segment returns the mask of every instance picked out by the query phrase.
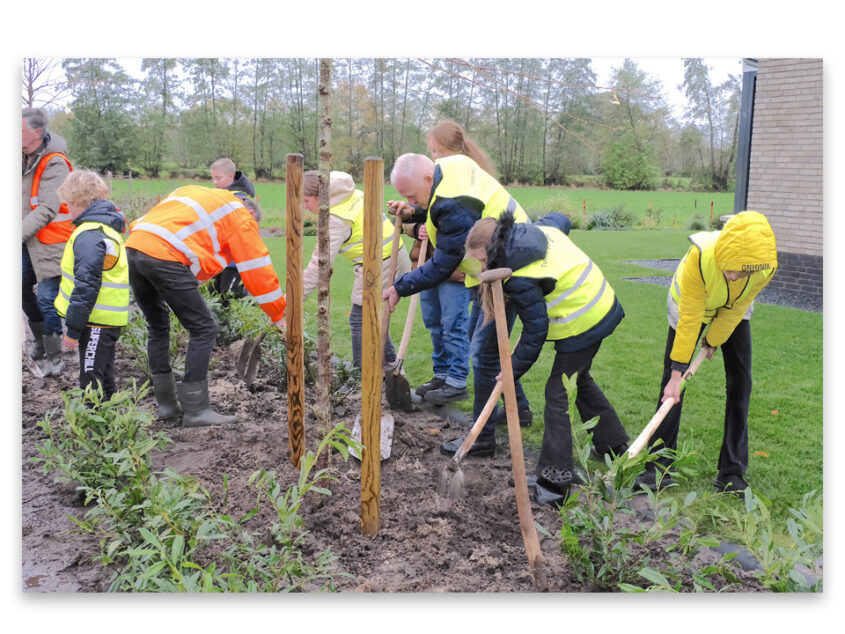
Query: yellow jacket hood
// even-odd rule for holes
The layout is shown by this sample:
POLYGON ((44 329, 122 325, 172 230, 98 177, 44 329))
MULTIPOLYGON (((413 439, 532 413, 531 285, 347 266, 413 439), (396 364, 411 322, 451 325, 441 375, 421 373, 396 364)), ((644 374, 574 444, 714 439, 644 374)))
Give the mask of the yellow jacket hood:
POLYGON ((715 246, 714 256, 718 268, 723 271, 732 271, 753 272, 777 268, 777 253, 775 236, 769 223, 764 215, 755 211, 744 211, 730 218, 721 231, 715 246))

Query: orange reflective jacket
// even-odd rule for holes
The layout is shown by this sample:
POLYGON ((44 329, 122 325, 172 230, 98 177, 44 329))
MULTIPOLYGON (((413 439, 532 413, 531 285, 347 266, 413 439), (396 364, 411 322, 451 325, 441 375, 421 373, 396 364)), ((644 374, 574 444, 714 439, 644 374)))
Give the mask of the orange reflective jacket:
MULTIPOLYGON (((59 211, 54 219, 39 231, 35 235, 42 244, 55 244, 67 242, 75 229, 72 223, 73 219, 69 212, 66 204, 61 204, 59 211)), ((67 163, 69 170, 74 171, 68 157, 58 151, 44 155, 41 159, 33 177, 30 201, 31 210, 38 208, 38 192, 41 178, 49 161, 55 157, 60 157, 67 163)))
POLYGON ((286 302, 267 249, 260 237, 258 224, 236 195, 226 190, 191 185, 178 188, 130 226, 131 233, 125 244, 158 259, 178 261, 187 266, 200 281, 206 281, 217 275, 230 263, 235 262, 245 287, 272 321, 277 321, 284 316, 286 302))

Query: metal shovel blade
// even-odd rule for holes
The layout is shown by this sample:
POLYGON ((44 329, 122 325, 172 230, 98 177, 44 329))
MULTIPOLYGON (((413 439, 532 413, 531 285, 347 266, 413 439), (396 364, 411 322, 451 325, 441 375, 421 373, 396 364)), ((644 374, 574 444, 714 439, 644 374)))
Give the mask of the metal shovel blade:
POLYGON ((256 377, 258 368, 261 358, 261 343, 266 335, 266 331, 256 338, 247 340, 244 343, 236 365, 236 371, 239 377, 248 385, 253 383, 256 377))
POLYGON ((441 471, 439 481, 437 487, 438 494, 446 498, 453 499, 459 499, 463 497, 465 492, 465 477, 463 472, 458 463, 454 460, 450 460, 447 464, 441 471))
POLYGON ((409 413, 413 411, 413 403, 409 385, 405 376, 391 369, 384 371, 385 394, 388 404, 392 409, 404 411, 409 413))

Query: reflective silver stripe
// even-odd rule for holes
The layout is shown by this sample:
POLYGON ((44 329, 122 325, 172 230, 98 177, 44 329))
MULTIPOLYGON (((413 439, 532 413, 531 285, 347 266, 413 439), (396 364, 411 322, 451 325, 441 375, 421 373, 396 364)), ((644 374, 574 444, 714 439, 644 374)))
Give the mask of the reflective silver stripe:
POLYGON ((277 288, 277 289, 269 293, 262 295, 253 297, 259 304, 265 304, 273 302, 277 300, 283 296, 281 288, 277 288))
POLYGON ((678 284, 676 274, 673 278, 672 283, 676 292, 679 298, 681 296, 681 292, 678 284))
MULTIPOLYGON (((385 246, 391 245, 390 244, 393 240, 393 235, 385 239, 382 244, 382 251, 385 246)), ((363 242, 363 239, 350 245, 346 248, 341 250, 340 253, 344 253, 350 249, 354 246, 363 242)), ((359 263, 363 261, 363 253, 361 256, 353 260, 354 263, 359 263)))
MULTIPOLYGON (((118 283, 102 281, 101 284, 102 287, 115 289, 122 290, 130 288, 129 284, 118 283)), ((75 277, 62 270, 61 272, 63 277, 71 282, 75 287, 75 277)))
POLYGON ((36 195, 35 197, 31 197, 30 202, 31 206, 36 207, 38 204, 38 198, 36 195))
POLYGON ((242 262, 236 262, 236 267, 240 273, 266 266, 272 266, 270 255, 265 256, 242 262))
POLYGON ((349 250, 353 247, 363 242, 363 237, 362 239, 350 244, 344 248, 340 249, 340 253, 344 253, 349 250))
MULTIPOLYGON (((113 312, 128 312, 128 305, 124 307, 118 307, 107 305, 95 304, 93 309, 98 310, 113 312)), ((66 294, 64 290, 60 288, 60 293, 63 298, 70 304, 70 297, 66 294)))
POLYGON ((176 235, 160 226, 149 223, 141 223, 135 225, 134 230, 146 231, 160 237, 169 243, 180 252, 191 262, 190 269, 195 276, 201 271, 198 256, 182 241, 176 237, 176 235))
POLYGON ((214 222, 221 219, 230 213, 244 206, 238 201, 229 202, 209 213, 198 203, 194 200, 186 197, 175 196, 166 198, 167 201, 176 201, 192 208, 197 214, 198 218, 195 222, 180 229, 175 235, 181 241, 193 234, 203 230, 207 231, 212 242, 213 257, 225 268, 229 264, 220 254, 220 247, 214 222))
POLYGON ((601 298, 607 285, 607 280, 604 279, 600 289, 596 296, 586 305, 573 313, 564 317, 550 320, 550 324, 557 324, 568 323, 579 317, 587 312, 596 305, 601 298))
POLYGON ((593 266, 592 260, 589 260, 588 265, 584 271, 575 283, 575 284, 566 290, 553 300, 553 301, 546 304, 547 310, 550 309, 565 299, 577 290, 585 281, 593 266))
POLYGON ((517 204, 515 200, 511 195, 508 202, 508 203, 506 207, 505 212, 515 213, 517 208, 517 204))

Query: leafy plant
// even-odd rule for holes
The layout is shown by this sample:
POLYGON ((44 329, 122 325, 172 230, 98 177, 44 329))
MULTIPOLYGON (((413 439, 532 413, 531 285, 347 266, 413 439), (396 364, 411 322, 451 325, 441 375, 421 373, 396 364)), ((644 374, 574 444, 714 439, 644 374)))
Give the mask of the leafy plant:
POLYGON ((138 408, 138 403, 149 393, 147 382, 139 388, 133 379, 131 388, 117 392, 109 400, 104 400, 99 386, 95 389, 89 386, 83 391, 78 389, 62 393, 64 416, 54 421, 55 410, 37 424, 48 438, 36 447, 40 455, 31 460, 43 463, 44 474, 58 470, 57 481, 76 482, 89 500, 99 492, 115 488, 124 489, 131 503, 137 503, 141 495, 137 488, 143 486, 151 471, 151 451, 165 447, 170 441, 160 432, 151 432, 152 419, 149 414, 138 408))
POLYGON ((590 468, 592 434, 589 430, 597 424, 597 417, 582 424, 575 407, 577 375, 563 378, 569 401, 569 413, 573 429, 573 443, 576 459, 583 471, 584 484, 569 496, 560 509, 562 523, 559 540, 563 551, 578 578, 603 590, 643 591, 649 589, 680 591, 690 584, 694 591, 716 591, 714 580, 719 577, 731 584, 738 581, 726 564, 734 555, 725 556, 716 564, 698 570, 692 560, 702 547, 717 545, 719 541, 700 536, 694 527, 681 527, 682 512, 694 504, 707 501, 707 497, 699 499, 695 493, 686 496, 681 504, 666 499, 662 488, 658 493, 647 491, 655 519, 651 523, 639 520, 633 504, 637 476, 646 464, 661 458, 674 457, 681 477, 687 466, 683 458, 666 449, 653 453, 642 453, 632 459, 625 455, 612 459, 609 455, 605 457, 606 474, 590 468))
POLYGON ((70 517, 79 529, 100 536, 100 562, 118 567, 112 579, 110 591, 195 592, 272 592, 308 589, 334 590, 334 555, 328 549, 309 561, 301 551, 307 533, 299 510, 308 494, 332 495, 324 484, 334 479, 328 468, 316 469, 319 455, 331 446, 348 460, 350 447, 360 452, 362 447, 340 423, 320 443, 316 452, 309 451, 301 460, 297 484, 284 490, 273 471, 257 471, 248 480, 257 493, 257 505, 237 521, 227 513, 228 481, 224 475, 223 509, 218 512, 208 491, 194 478, 167 468, 163 473, 151 473, 150 449, 170 441, 159 434, 147 436, 136 431, 149 425, 149 416, 136 408, 137 401, 144 396, 144 389, 131 393, 118 391, 110 401, 102 402, 92 393, 66 395, 66 425, 50 424, 51 416, 40 423, 49 438, 39 449, 46 470, 59 469, 62 478, 79 482, 89 501, 97 502, 80 521, 70 517), (118 420, 105 448, 98 445, 100 457, 92 456, 87 422, 95 423, 90 439, 102 438, 101 426, 109 427, 112 420, 118 420), (263 532, 264 522, 253 521, 266 501, 276 517, 267 535, 263 532), (258 522, 256 531, 248 526, 258 522), (124 403, 123 411, 115 406, 124 403))
POLYGON ((804 494, 799 509, 789 508, 791 516, 786 523, 790 542, 786 545, 776 545, 775 532, 769 508, 771 503, 762 496, 746 488, 744 505, 741 510, 733 509, 734 519, 741 529, 744 544, 761 564, 761 569, 754 572, 766 588, 775 592, 821 592, 823 588, 823 579, 817 564, 823 553, 823 509, 821 497, 814 491, 804 494), (799 571, 799 567, 806 569, 810 579, 799 571))

